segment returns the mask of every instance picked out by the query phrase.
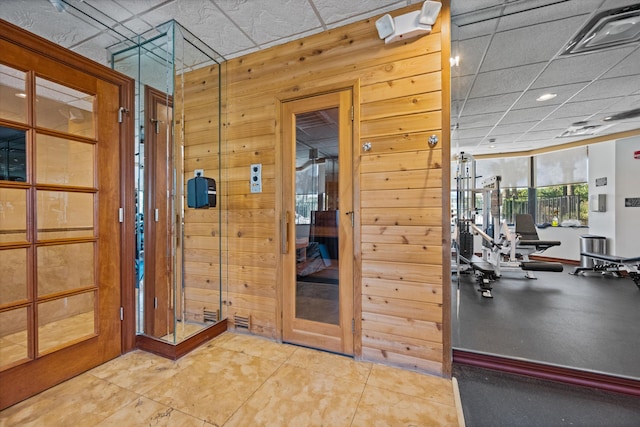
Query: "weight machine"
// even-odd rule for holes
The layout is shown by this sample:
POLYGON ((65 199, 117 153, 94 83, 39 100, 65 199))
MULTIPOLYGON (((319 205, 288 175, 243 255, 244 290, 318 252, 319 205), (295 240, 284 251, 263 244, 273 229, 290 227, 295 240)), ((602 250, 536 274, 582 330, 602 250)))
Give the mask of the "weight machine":
POLYGON ((564 267, 559 263, 531 261, 529 255, 538 252, 542 252, 550 247, 560 245, 560 241, 543 241, 539 240, 531 215, 516 215, 516 233, 512 232, 505 222, 500 222, 500 175, 484 179, 480 188, 476 188, 476 180, 475 161, 472 155, 463 152, 458 156, 457 177, 456 217, 452 241, 455 254, 456 270, 457 275, 473 272, 476 277, 482 296, 486 298, 492 298, 492 290, 491 283, 501 277, 504 271, 522 270, 526 272, 525 277, 529 279, 537 279, 533 271, 543 271, 562 272, 564 267), (474 252, 474 235, 479 235, 482 239, 482 256, 477 256, 474 252), (482 214, 482 223, 483 229, 476 224, 476 216, 482 214), (482 195, 482 208, 478 207, 478 195, 482 195))

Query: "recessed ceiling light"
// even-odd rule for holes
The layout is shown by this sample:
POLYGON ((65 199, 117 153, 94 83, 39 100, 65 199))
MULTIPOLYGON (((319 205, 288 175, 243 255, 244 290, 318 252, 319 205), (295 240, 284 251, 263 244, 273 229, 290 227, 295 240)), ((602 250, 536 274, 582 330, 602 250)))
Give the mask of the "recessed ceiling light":
POLYGON ((540 102, 549 100, 554 98, 558 95, 554 93, 547 93, 538 97, 538 98, 535 100, 540 102))
POLYGON ((496 148, 496 145, 490 145, 489 148, 496 148))
POLYGON ((25 93, 19 92, 21 93, 15 93, 15 96, 21 98, 26 98, 27 95, 25 93))
POLYGON ((454 57, 450 57, 450 65, 451 67, 456 66, 456 67, 459 66, 460 60, 459 54, 454 57))

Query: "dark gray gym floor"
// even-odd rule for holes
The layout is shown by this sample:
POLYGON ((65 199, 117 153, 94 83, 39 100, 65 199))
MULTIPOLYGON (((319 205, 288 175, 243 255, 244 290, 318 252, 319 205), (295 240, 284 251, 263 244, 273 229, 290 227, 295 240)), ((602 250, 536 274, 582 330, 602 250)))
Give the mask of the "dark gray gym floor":
POLYGON ((493 299, 482 298, 473 275, 461 275, 459 285, 456 275, 452 275, 452 345, 456 348, 611 374, 618 376, 640 379, 640 291, 630 278, 618 278, 592 273, 574 276, 567 273, 575 267, 566 265, 563 273, 536 272, 537 280, 525 279, 523 270, 504 272, 503 276, 493 283, 493 299))
POLYGON ((453 375, 458 381, 466 427, 526 426, 531 427, 577 426, 584 427, 636 427, 640 425, 640 399, 636 397, 508 374, 475 367, 453 364, 453 375))

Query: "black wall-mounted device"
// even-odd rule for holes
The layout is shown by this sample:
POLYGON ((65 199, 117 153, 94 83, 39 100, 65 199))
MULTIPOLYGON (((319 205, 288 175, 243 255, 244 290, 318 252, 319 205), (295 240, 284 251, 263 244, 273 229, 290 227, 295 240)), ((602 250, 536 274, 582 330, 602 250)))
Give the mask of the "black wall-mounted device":
POLYGON ((188 180, 187 185, 187 206, 190 208, 203 208, 216 207, 216 184, 215 179, 198 176, 188 180))

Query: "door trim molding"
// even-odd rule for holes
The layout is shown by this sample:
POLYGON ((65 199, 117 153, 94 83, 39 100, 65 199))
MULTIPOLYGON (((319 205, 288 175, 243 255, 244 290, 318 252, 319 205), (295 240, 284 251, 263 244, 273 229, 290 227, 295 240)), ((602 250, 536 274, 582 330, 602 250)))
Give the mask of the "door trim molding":
MULTIPOLYGON (((283 129, 282 125, 283 103, 318 95, 346 90, 351 90, 353 111, 352 130, 352 183, 354 220, 353 235, 353 320, 353 356, 357 359, 362 359, 362 306, 361 259, 360 208, 360 79, 349 79, 339 82, 302 89, 295 87, 275 95, 275 104, 277 121, 275 127, 276 181, 276 189, 275 224, 276 236, 282 236, 282 216, 286 209, 283 197, 283 180, 284 172, 283 151, 283 129)), ((276 266, 276 301, 275 305, 276 315, 276 337, 277 342, 283 342, 283 323, 284 273, 283 269, 284 255, 279 251, 276 266)))

